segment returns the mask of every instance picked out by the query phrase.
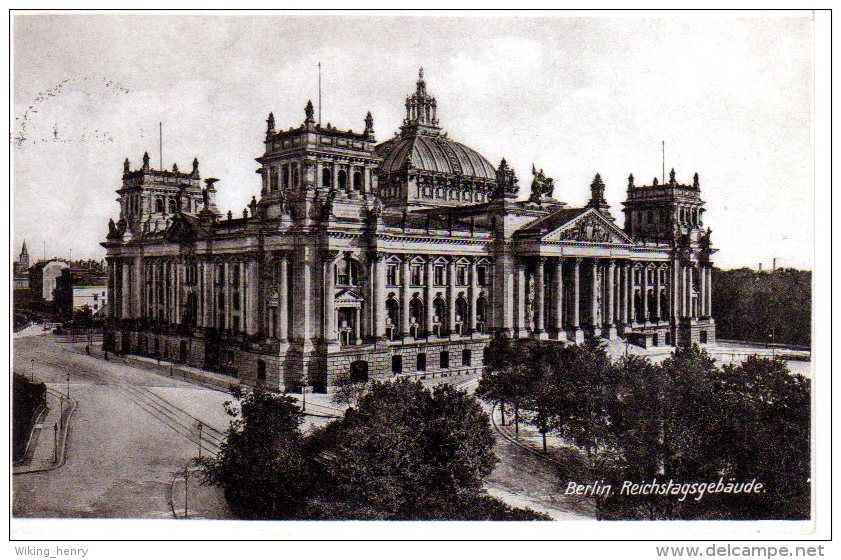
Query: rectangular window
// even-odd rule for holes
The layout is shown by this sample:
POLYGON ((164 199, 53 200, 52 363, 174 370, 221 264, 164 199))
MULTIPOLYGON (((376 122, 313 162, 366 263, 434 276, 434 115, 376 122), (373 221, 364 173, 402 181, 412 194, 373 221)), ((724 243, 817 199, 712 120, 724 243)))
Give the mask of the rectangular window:
POLYGON ((424 353, 419 353, 417 356, 417 368, 416 366, 417 371, 425 371, 426 369, 426 354, 424 353))
POLYGON ((278 190, 278 171, 276 167, 270 167, 270 183, 269 188, 270 192, 278 190))
POLYGON ((457 269, 457 285, 461 286, 465 286, 468 284, 467 279, 467 266, 458 266, 457 269))
POLYGON ((237 288, 240 284, 240 269, 238 264, 234 264, 233 266, 232 277, 232 285, 237 288))
POLYGON ((477 282, 479 286, 487 286, 487 267, 483 266, 478 266, 476 270, 477 272, 477 282))
POLYGON ((417 264, 411 266, 411 285, 419 286, 423 284, 423 265, 417 264))
POLYGON ((234 315, 232 325, 233 331, 238 332, 240 329, 240 324, 239 317, 234 315))
POLYGON ((387 270, 387 276, 386 283, 390 286, 397 286, 398 266, 396 265, 388 265, 387 270))
POLYGON ((392 358, 392 374, 398 374, 402 373, 402 355, 393 355, 392 358))
POLYGON ((239 292, 234 292, 233 297, 233 309, 237 311, 240 309, 240 297, 239 292))
POLYGON ((471 364, 471 350, 467 349, 465 349, 462 353, 462 365, 465 366, 470 366, 471 364))
POLYGON ((449 364, 449 352, 447 351, 442 351, 440 354, 440 368, 442 369, 446 369, 450 367, 449 364))
POLYGON ((434 266, 434 285, 439 286, 444 286, 446 282, 445 281, 445 266, 434 266))

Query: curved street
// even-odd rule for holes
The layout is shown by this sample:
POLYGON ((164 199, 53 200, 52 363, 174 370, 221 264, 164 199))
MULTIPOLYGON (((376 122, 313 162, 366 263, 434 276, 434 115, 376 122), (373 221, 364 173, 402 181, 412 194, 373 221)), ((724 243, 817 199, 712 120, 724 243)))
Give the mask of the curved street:
MULTIPOLYGON (((198 433, 195 425, 199 420, 205 426, 203 444, 206 451, 227 427, 228 418, 223 411, 223 403, 231 398, 228 393, 189 383, 159 371, 135 367, 114 356, 107 362, 99 356, 86 356, 83 343, 58 343, 52 335, 34 335, 14 339, 15 370, 28 376, 31 360, 35 360, 32 370, 36 380, 44 381, 52 389, 66 394, 68 387, 73 400, 79 402, 69 426, 65 464, 50 471, 18 475, 13 478, 13 516, 20 517, 172 518, 173 483, 190 460, 198 455, 198 433)), ((586 508, 562 500, 560 484, 554 465, 509 441, 495 430, 495 450, 500 461, 485 483, 488 492, 513 506, 529 507, 558 519, 588 518, 586 508)), ((203 490, 203 517, 230 517, 219 492, 203 490)), ((451 381, 470 392, 475 390, 478 377, 451 381)), ((307 417, 308 423, 322 423, 327 419, 307 417)), ((424 384, 441 382, 429 379, 424 384)))

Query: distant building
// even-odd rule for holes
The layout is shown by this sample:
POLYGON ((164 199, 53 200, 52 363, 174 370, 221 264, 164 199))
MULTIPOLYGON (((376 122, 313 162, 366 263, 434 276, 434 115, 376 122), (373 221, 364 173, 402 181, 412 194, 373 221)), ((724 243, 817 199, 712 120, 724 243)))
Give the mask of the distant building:
POLYGON ((64 317, 72 317, 73 313, 86 307, 90 308, 94 315, 100 313, 106 304, 107 295, 107 276, 99 275, 96 270, 74 266, 62 270, 60 276, 56 279, 55 298, 54 304, 64 317))
POLYGON ((20 254, 17 260, 13 261, 13 289, 24 289, 28 288, 29 282, 29 256, 25 240, 24 240, 20 254))
POLYGON ((54 298, 53 293, 56 288, 56 280, 61 275, 63 270, 69 267, 68 263, 62 259, 55 259, 39 261, 29 269, 29 287, 30 291, 35 298, 48 302, 52 302, 54 298))

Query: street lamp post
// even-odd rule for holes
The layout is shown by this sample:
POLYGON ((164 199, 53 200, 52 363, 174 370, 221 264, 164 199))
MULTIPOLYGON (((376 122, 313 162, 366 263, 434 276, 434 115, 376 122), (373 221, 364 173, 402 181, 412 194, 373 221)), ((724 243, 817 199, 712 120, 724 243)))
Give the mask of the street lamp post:
POLYGON ((58 424, 54 424, 54 463, 58 463, 58 424))
POLYGON ((30 364, 30 379, 34 384, 34 358, 32 358, 30 364))
POLYGON ((301 389, 302 395, 302 412, 306 412, 306 385, 303 385, 301 389))
POLYGON ((203 424, 200 422, 198 422, 198 427, 197 425, 199 437, 199 460, 201 460, 202 456, 202 436, 203 424))
POLYGON ((185 512, 184 514, 185 520, 188 516, 188 482, 189 470, 188 472, 189 463, 185 465, 184 476, 185 492, 184 505, 184 510, 185 512))
POLYGON ((70 374, 68 374, 67 377, 67 399, 70 400, 70 374))

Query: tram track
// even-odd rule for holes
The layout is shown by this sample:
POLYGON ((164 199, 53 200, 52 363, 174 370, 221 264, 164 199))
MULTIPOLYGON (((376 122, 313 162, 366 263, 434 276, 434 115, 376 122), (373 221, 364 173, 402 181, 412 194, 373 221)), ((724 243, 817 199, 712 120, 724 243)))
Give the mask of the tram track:
POLYGON ((65 372, 69 375, 99 385, 105 385, 113 388, 124 397, 152 416, 157 420, 183 437, 197 445, 201 442, 203 450, 212 455, 216 455, 219 451, 221 443, 225 440, 225 434, 202 421, 147 388, 115 381, 105 374, 90 370, 72 361, 61 360, 53 356, 42 354, 38 356, 38 363, 54 367, 65 372), (200 436, 198 425, 202 426, 200 436), (74 368, 68 372, 68 367, 74 368))

